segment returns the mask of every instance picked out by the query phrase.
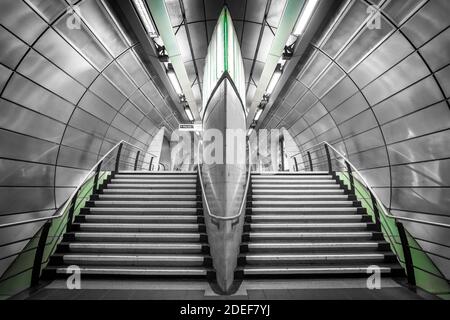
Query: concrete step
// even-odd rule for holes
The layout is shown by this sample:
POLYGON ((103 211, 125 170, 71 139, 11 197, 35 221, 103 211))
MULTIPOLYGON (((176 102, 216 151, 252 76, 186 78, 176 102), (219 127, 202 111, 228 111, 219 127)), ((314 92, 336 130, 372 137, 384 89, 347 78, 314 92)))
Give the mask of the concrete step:
POLYGON ((284 231, 288 232, 293 231, 315 231, 319 232, 326 231, 363 231, 367 230, 369 223, 253 223, 249 224, 251 232, 274 231, 284 231))
POLYGON ((159 189, 157 190, 164 189, 168 189, 172 188, 175 189, 191 189, 196 190, 197 185, 195 184, 184 184, 186 183, 180 184, 169 184, 165 183, 157 184, 143 184, 138 183, 134 184, 116 183, 109 183, 107 186, 108 189, 118 189, 116 188, 125 189, 159 189))
POLYGON ((197 174, 184 174, 174 175, 152 174, 125 174, 117 173, 114 178, 117 179, 168 179, 189 180, 193 180, 197 179, 197 174))
MULTIPOLYGON (((299 267, 295 266, 273 266, 269 267, 257 266, 247 266, 242 269, 244 276, 274 276, 278 278, 286 277, 290 278, 294 276, 305 276, 309 277, 314 276, 350 276, 359 275, 366 278, 369 274, 373 274, 373 265, 365 264, 366 265, 350 266, 352 265, 342 266, 303 266, 299 267)), ((403 274, 403 269, 399 266, 395 264, 384 264, 379 266, 379 270, 381 274, 387 276, 403 274)))
POLYGON ((193 215, 96 215, 90 214, 88 215, 82 215, 78 216, 76 222, 99 223, 160 223, 158 222, 167 223, 198 223, 200 218, 199 216, 193 215))
POLYGON ((88 242, 92 241, 97 242, 117 242, 121 243, 132 242, 150 242, 154 243, 159 242, 173 242, 182 243, 203 241, 206 240, 206 235, 198 232, 154 232, 150 233, 146 232, 71 232, 66 237, 66 241, 77 241, 88 242))
POLYGON ((201 229, 197 223, 193 224, 188 224, 156 223, 158 224, 147 223, 143 224, 137 223, 74 223, 73 226, 74 230, 84 231, 103 232, 176 232, 199 232, 201 229))
POLYGON ((205 259, 203 255, 183 254, 160 255, 154 254, 131 255, 127 254, 100 254, 90 253, 80 254, 70 253, 68 254, 56 254, 52 257, 53 261, 52 265, 58 262, 69 265, 86 266, 90 265, 105 266, 168 266, 172 267, 179 266, 200 266, 204 265, 205 259))
POLYGON ((286 253, 282 254, 278 253, 274 254, 262 254, 250 253, 245 255, 245 260, 248 265, 262 265, 266 266, 275 265, 304 265, 308 266, 313 265, 332 265, 345 263, 346 264, 357 264, 364 263, 362 264, 372 263, 374 264, 379 263, 394 262, 395 257, 396 256, 389 252, 383 253, 362 253, 352 254, 348 253, 344 254, 343 253, 323 254, 319 253, 311 254, 288 254, 286 253))
POLYGON ((115 214, 120 215, 198 215, 198 208, 106 208, 92 207, 85 210, 88 212, 97 215, 111 215, 115 214))
POLYGON ((295 191, 299 189, 304 189, 308 190, 315 189, 339 189, 341 185, 335 184, 282 184, 258 184, 252 183, 252 187, 254 190, 259 189, 267 189, 271 190, 282 189, 285 191, 295 191))
POLYGON ((113 178, 115 179, 111 179, 111 183, 118 184, 192 184, 196 183, 196 178, 190 179, 154 179, 156 178, 148 179, 131 179, 117 178, 113 178))
POLYGON ((335 252, 342 252, 342 253, 375 251, 380 250, 386 251, 389 250, 389 245, 385 242, 374 242, 376 241, 368 242, 369 241, 361 242, 301 242, 297 241, 295 242, 252 242, 243 244, 243 249, 251 253, 298 253, 335 252))
POLYGON ((195 208, 199 205, 197 201, 177 201, 173 200, 165 201, 152 201, 154 200, 147 201, 141 201, 123 200, 119 201, 99 200, 98 201, 88 202, 95 207, 125 208, 123 207, 130 208, 195 208))
POLYGON ((197 195, 197 188, 179 189, 161 189, 163 188, 157 189, 141 189, 123 188, 120 186, 115 186, 114 188, 110 189, 107 188, 103 190, 103 194, 108 195, 144 195, 155 196, 178 195, 197 195))
POLYGON ((252 182, 252 186, 256 186, 268 184, 279 185, 312 185, 316 184, 320 185, 333 184, 337 184, 336 180, 328 179, 321 179, 315 180, 307 179, 309 180, 303 179, 270 179, 253 179, 252 182))
POLYGON ((321 171, 301 172, 289 172, 271 171, 267 171, 263 172, 252 172, 252 176, 274 176, 272 175, 281 176, 300 176, 319 175, 329 175, 329 171, 321 171))
POLYGON ((253 194, 251 198, 255 201, 348 201, 350 196, 342 194, 332 195, 334 194, 328 195, 317 195, 313 194, 309 195, 280 195, 258 194, 253 194))
POLYGON ((366 215, 359 215, 355 214, 347 215, 314 215, 260 215, 250 216, 246 217, 246 221, 253 223, 287 223, 318 222, 331 222, 335 223, 344 222, 371 222, 370 216, 366 215))
POLYGON ((123 175, 121 174, 128 175, 147 175, 152 176, 161 175, 165 176, 172 175, 176 176, 181 175, 197 175, 197 171, 138 171, 128 170, 124 170, 116 173, 116 175, 123 175))
POLYGON ((336 188, 328 189, 316 189, 312 190, 304 189, 291 189, 281 190, 265 189, 261 189, 257 188, 252 190, 252 194, 253 196, 257 195, 280 196, 280 195, 284 196, 288 195, 295 196, 299 195, 302 196, 316 195, 314 196, 327 195, 345 195, 345 190, 336 188))
POLYGON ((259 231, 257 232, 251 232, 244 234, 243 238, 247 239, 252 242, 257 241, 274 242, 272 241, 283 242, 294 242, 303 241, 322 242, 339 241, 343 242, 364 241, 379 240, 383 239, 382 233, 376 232, 363 231, 357 232, 344 232, 340 231, 330 232, 294 232, 290 231, 286 232, 263 232, 259 231))
MULTIPOLYGON (((84 276, 139 276, 172 277, 193 277, 199 276, 203 277, 212 272, 211 269, 203 267, 166 267, 162 268, 154 267, 108 267, 91 265, 93 266, 84 266, 80 267, 81 275, 84 276)), ((73 270, 70 272, 66 266, 51 266, 46 269, 47 273, 59 275, 63 277, 67 277, 67 273, 73 273, 73 270)))
POLYGON ((354 207, 334 208, 322 208, 304 207, 299 208, 250 208, 252 215, 257 215, 264 214, 262 215, 272 214, 283 215, 306 214, 304 215, 311 214, 340 215, 355 214, 361 211, 354 207))
POLYGON ((333 179, 333 175, 279 175, 258 175, 252 174, 252 181, 269 180, 282 180, 286 181, 295 180, 316 180, 320 179, 329 180, 333 179))
POLYGON ((125 243, 103 242, 74 242, 72 243, 61 243, 61 248, 66 248, 68 252, 75 253, 138 253, 158 254, 162 253, 173 254, 198 254, 202 253, 203 245, 199 243, 125 243))
POLYGON ((313 208, 313 207, 326 208, 351 207, 355 206, 353 201, 347 201, 343 200, 339 201, 307 201, 301 200, 303 201, 268 201, 252 200, 252 208, 285 208, 283 207, 292 208, 297 208, 304 207, 313 208))
POLYGON ((114 201, 196 201, 201 198, 194 194, 190 195, 143 195, 135 194, 137 195, 129 194, 100 194, 98 196, 99 200, 114 201))

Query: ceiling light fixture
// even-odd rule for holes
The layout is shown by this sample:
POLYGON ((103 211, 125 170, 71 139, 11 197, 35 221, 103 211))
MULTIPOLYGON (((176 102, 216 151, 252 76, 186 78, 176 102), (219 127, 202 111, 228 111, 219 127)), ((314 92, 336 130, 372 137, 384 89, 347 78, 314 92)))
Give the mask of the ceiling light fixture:
POLYGON ((310 20, 319 1, 320 0, 308 0, 300 15, 293 33, 296 36, 302 36, 310 20))
POLYGON ((254 119, 255 122, 259 121, 260 118, 264 110, 264 108, 260 105, 258 108, 256 113, 254 119))
POLYGON ((167 74, 172 85, 174 89, 179 96, 183 96, 183 92, 177 77, 172 65, 170 64, 168 64, 167 69, 167 74))
POLYGON ((281 64, 278 64, 277 67, 267 88, 266 93, 267 96, 271 96, 282 75, 283 73, 281 64))
POLYGON ((144 2, 144 0, 133 0, 134 7, 135 7, 147 32, 150 36, 151 37, 158 37, 158 33, 157 32, 151 16, 147 6, 144 2))
POLYGON ((184 108, 184 110, 189 120, 189 121, 193 122, 194 121, 194 117, 190 108, 187 104, 184 108))

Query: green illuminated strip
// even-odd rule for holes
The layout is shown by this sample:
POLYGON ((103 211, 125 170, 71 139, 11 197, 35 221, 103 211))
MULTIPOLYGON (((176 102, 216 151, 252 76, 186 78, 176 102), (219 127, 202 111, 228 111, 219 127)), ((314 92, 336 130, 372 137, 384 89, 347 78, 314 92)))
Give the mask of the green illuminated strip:
POLYGON ((224 71, 229 71, 228 68, 228 27, 227 10, 224 10, 224 71))

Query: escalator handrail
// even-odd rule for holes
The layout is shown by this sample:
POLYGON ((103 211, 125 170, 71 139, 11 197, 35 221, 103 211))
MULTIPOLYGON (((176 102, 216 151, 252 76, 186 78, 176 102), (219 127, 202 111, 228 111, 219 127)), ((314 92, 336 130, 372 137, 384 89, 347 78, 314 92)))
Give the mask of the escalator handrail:
POLYGON ((203 143, 201 140, 198 144, 198 161, 197 165, 198 169, 198 174, 200 182, 203 197, 205 200, 205 206, 207 210, 208 215, 213 218, 222 221, 229 221, 238 219, 243 213, 244 206, 247 202, 247 195, 250 183, 251 171, 251 150, 250 145, 247 141, 249 153, 248 157, 248 170, 246 183, 244 195, 239 209, 238 214, 228 217, 224 217, 215 215, 211 212, 210 208, 206 194, 202 178, 201 170, 200 155, 200 147, 203 143))

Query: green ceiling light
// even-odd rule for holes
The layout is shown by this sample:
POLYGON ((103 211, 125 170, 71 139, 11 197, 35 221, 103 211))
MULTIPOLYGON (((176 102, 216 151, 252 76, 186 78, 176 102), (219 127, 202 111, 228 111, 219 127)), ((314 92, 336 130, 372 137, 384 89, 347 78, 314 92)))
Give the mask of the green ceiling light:
POLYGON ((159 36, 154 23, 147 6, 143 1, 144 0, 132 0, 135 8, 138 13, 141 20, 147 32, 152 38, 157 37, 159 36))
POLYGON ((295 28, 293 33, 295 36, 299 36, 303 35, 310 20, 319 1, 320 0, 308 0, 306 5, 303 9, 298 20, 295 28))

